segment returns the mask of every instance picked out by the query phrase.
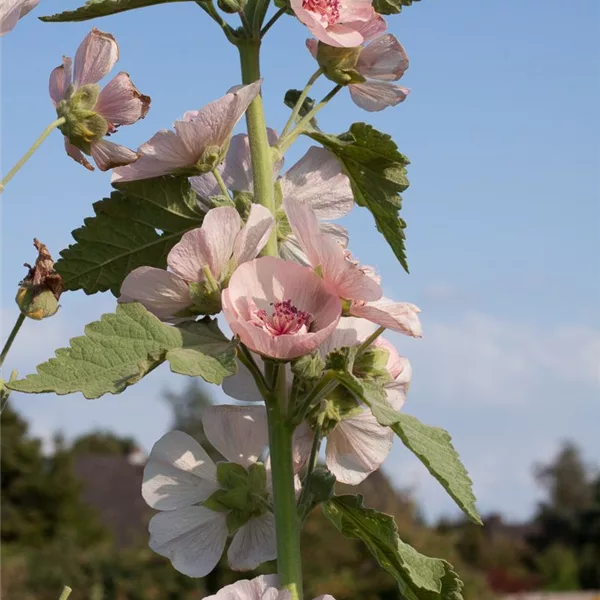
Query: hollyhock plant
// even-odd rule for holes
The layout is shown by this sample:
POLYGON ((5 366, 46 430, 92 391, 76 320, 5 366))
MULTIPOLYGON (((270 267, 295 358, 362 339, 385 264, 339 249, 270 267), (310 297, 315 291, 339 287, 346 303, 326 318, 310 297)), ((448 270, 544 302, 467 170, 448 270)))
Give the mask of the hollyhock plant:
MULTIPOLYGON (((216 594, 204 598, 204 600, 291 600, 291 595, 289 591, 279 589, 279 578, 275 575, 261 575, 252 580, 241 580, 224 587, 216 594)), ((313 600, 336 600, 330 595, 321 595, 313 600)))
POLYGON ((353 47, 361 45, 365 40, 367 35, 372 35, 375 30, 385 30, 385 22, 375 11, 372 5, 372 0, 349 0, 345 2, 338 0, 291 0, 291 7, 297 17, 311 32, 316 38, 326 44, 336 47, 353 47))
POLYGON ((0 37, 13 30, 19 20, 25 16, 39 4, 39 0, 4 0, 0 5, 0 37))
POLYGON ((264 247, 274 223, 271 213, 264 206, 253 204, 245 225, 235 209, 230 207, 212 208, 206 215, 201 227, 185 233, 169 253, 167 263, 171 271, 150 267, 140 267, 130 272, 122 284, 119 302, 139 302, 162 320, 176 320, 179 315, 191 317, 197 314, 213 314, 221 311, 220 290, 225 286, 234 269, 240 264, 255 258, 264 247))
MULTIPOLYGON (((338 219, 349 213, 355 204, 348 177, 343 172, 339 161, 329 150, 312 146, 305 155, 282 176, 277 179, 282 163, 274 164, 274 173, 282 198, 291 197, 311 204, 319 221, 320 230, 331 235, 340 243, 345 246, 348 238, 344 227, 326 222, 338 219)), ((233 137, 226 159, 219 168, 223 180, 228 189, 238 192, 249 192, 253 190, 252 168, 247 135, 240 134, 233 137)), ((306 256, 300 247, 296 238, 290 230, 284 213, 281 209, 277 214, 279 247, 279 255, 283 258, 308 265, 306 256)), ((210 206, 209 198, 222 193, 214 175, 208 172, 206 175, 190 178, 192 186, 199 196, 199 202, 204 206, 210 206)), ((278 140, 275 132, 270 130, 270 141, 273 145, 278 140)))
POLYGON ((260 92, 261 80, 251 84, 232 88, 226 95, 196 111, 189 111, 184 114, 183 119, 175 122, 174 127, 175 131, 161 130, 138 149, 140 157, 135 164, 114 170, 113 181, 127 181, 151 178, 173 173, 200 174, 212 171, 223 160, 232 131, 250 104, 260 92))
POLYGON ((323 343, 334 331, 341 314, 341 304, 339 298, 330 292, 319 277, 308 268, 276 258, 267 256, 245 263, 237 268, 230 280, 228 288, 223 291, 222 300, 224 315, 231 329, 249 349, 267 357, 288 360, 310 353, 323 343))
MULTIPOLYGON (((394 106, 404 101, 409 93, 409 89, 393 83, 403 76, 409 65, 408 57, 403 47, 394 35, 388 34, 377 37, 360 50, 354 70, 366 80, 358 83, 349 83, 348 88, 353 101, 360 107, 370 112, 380 111, 387 107, 394 106)), ((317 58, 318 41, 310 38, 307 42, 307 46, 313 57, 317 58)))
POLYGON ((180 431, 172 431, 166 434, 154 445, 144 470, 142 494, 149 506, 160 511, 149 523, 150 547, 157 553, 167 557, 178 571, 192 577, 202 577, 211 572, 220 559, 228 537, 232 535, 233 539, 227 553, 230 566, 236 570, 251 570, 266 561, 276 558, 274 517, 269 508, 271 500, 266 469, 258 459, 268 443, 265 407, 214 406, 206 409, 202 417, 203 428, 209 441, 229 462, 214 463, 204 449, 190 436, 180 431))
POLYGON ((113 36, 94 28, 86 37, 77 50, 72 74, 72 59, 63 57, 63 64, 53 70, 50 76, 49 87, 50 96, 59 116, 66 120, 59 128, 65 136, 65 148, 68 155, 88 169, 94 169, 84 155, 91 156, 100 170, 104 171, 119 166, 127 165, 138 159, 137 153, 127 148, 104 139, 106 135, 114 134, 119 126, 132 124, 145 117, 150 107, 150 98, 140 93, 126 72, 120 72, 101 90, 97 83, 111 71, 119 57, 119 47, 113 36))

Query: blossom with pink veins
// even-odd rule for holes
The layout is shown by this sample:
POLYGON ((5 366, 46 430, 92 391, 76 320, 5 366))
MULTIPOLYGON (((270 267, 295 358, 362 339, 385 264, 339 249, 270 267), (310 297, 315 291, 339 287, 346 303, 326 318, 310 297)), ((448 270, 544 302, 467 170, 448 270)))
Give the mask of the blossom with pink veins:
POLYGON ((113 181, 127 181, 151 178, 176 173, 192 174, 209 172, 221 162, 233 130, 250 104, 259 95, 262 79, 251 84, 231 88, 227 94, 196 111, 187 111, 182 118, 174 123, 175 131, 163 129, 158 132, 138 149, 140 157, 135 164, 115 170, 113 174, 113 181))
POLYGON ((373 9, 372 0, 291 0, 291 7, 297 17, 310 31, 317 39, 328 45, 336 47, 354 47, 358 46, 378 32, 384 31, 386 27, 384 19, 373 9))
MULTIPOLYGON (((410 92, 408 88, 393 83, 403 76, 409 65, 408 57, 403 47, 394 35, 386 34, 378 37, 361 49, 355 70, 367 80, 361 83, 353 83, 348 85, 352 100, 360 107, 370 112, 380 111, 389 106, 395 106, 404 101, 410 92)), ((306 44, 313 57, 317 57, 318 40, 308 39, 306 44)))
MULTIPOLYGON (((262 575, 250 580, 240 580, 224 587, 216 594, 204 598, 204 600, 291 600, 291 595, 289 591, 278 589, 279 579, 277 575, 262 575)), ((330 595, 321 595, 313 600, 336 600, 330 595)))
POLYGON ((104 135, 110 135, 116 132, 119 126, 132 124, 145 117, 149 109, 151 99, 138 91, 127 73, 121 71, 100 91, 97 83, 111 71, 119 57, 118 44, 112 35, 93 28, 80 45, 76 53, 72 72, 73 61, 68 57, 63 57, 62 64, 51 72, 49 83, 50 96, 59 116, 67 115, 67 123, 59 129, 65 133, 65 150, 70 157, 90 170, 95 170, 84 155, 90 155, 100 170, 105 171, 115 167, 127 165, 137 160, 139 154, 123 146, 103 139, 104 135), (66 135, 65 127, 69 127, 72 134, 71 139, 66 135), (69 118, 74 119, 73 125, 69 124, 69 118))
POLYGON ((226 285, 228 278, 237 266, 256 257, 267 242, 274 222, 271 213, 261 205, 253 204, 247 221, 244 225, 237 211, 231 207, 212 208, 205 216, 201 227, 185 233, 177 244, 170 251, 167 260, 169 271, 152 267, 140 267, 129 273, 122 284, 119 302, 138 302, 162 320, 178 320, 177 314, 190 308, 193 304, 190 284, 214 281, 219 286, 226 285))
MULTIPOLYGON (((343 172, 339 160, 330 152, 323 148, 312 146, 305 155, 282 176, 278 177, 283 162, 274 164, 274 179, 278 183, 283 198, 290 197, 311 203, 319 222, 320 230, 331 235, 345 247, 348 240, 347 231, 341 226, 326 222, 341 218, 352 210, 354 201, 349 179, 343 172)), ((224 182, 228 189, 239 192, 251 192, 253 187, 252 167, 247 134, 238 134, 232 138, 230 147, 225 160, 218 168, 224 182)), ((284 227, 279 227, 279 253, 282 258, 307 265, 307 259, 294 235, 284 227)), ((200 204, 206 208, 210 206, 210 197, 222 194, 213 173, 190 178, 193 189, 198 193, 200 204)), ((270 144, 275 145, 278 135, 272 130, 268 130, 270 144)), ((277 217, 279 222, 285 214, 279 210, 277 217)))
POLYGON ((39 0, 3 0, 0 6, 0 37, 12 30, 13 30, 19 20, 25 16, 39 4, 39 0))
POLYGON ((249 349, 267 357, 288 360, 310 353, 323 343, 334 331, 341 315, 341 303, 338 297, 327 288, 322 279, 309 268, 274 257, 266 256, 240 265, 233 274, 226 289, 222 293, 222 304, 225 317, 231 329, 249 349))
POLYGON ((332 238, 320 232, 316 216, 310 204, 287 197, 283 203, 290 225, 302 249, 306 254, 310 265, 321 275, 328 288, 346 301, 345 314, 364 318, 386 328, 414 337, 422 337, 422 331, 418 314, 421 310, 411 303, 398 303, 383 297, 378 278, 371 267, 362 267, 332 238))
MULTIPOLYGON (((159 554, 168 558, 175 569, 191 577, 203 577, 213 570, 222 556, 228 537, 234 536, 227 554, 230 567, 235 570, 252 570, 264 562, 276 558, 275 519, 263 500, 252 506, 254 494, 248 496, 244 523, 233 532, 228 528, 228 510, 213 510, 207 501, 223 487, 218 478, 217 466, 196 440, 181 431, 171 431, 163 436, 153 447, 144 470, 142 495, 149 506, 160 511, 149 522, 150 547, 159 554)), ((227 461, 248 469, 256 465, 268 442, 266 412, 263 406, 249 407, 220 405, 207 408, 202 415, 203 428, 209 441, 227 461)), ((268 501, 272 492, 269 475, 264 488, 253 491, 268 501)))

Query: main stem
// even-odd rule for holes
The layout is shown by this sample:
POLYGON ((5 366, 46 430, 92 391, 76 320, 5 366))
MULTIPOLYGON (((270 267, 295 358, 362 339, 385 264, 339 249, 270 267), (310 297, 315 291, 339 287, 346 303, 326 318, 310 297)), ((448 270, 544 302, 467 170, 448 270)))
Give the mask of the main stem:
MULTIPOLYGON (((254 202, 261 204, 267 208, 275 217, 275 209, 272 152, 268 139, 262 98, 260 94, 251 103, 246 113, 247 126, 252 166, 254 189, 254 202)), ((260 67, 259 63, 260 39, 244 39, 238 44, 240 55, 243 84, 248 84, 260 79, 260 67)), ((273 227, 270 237, 264 249, 264 254, 274 256, 278 255, 276 227, 273 227)))
POLYGON ((268 425, 276 525, 278 568, 281 586, 290 592, 292 600, 303 600, 300 548, 300 522, 297 512, 293 465, 292 439, 294 429, 286 419, 287 387, 284 364, 276 367, 276 379, 273 393, 267 404, 268 425))

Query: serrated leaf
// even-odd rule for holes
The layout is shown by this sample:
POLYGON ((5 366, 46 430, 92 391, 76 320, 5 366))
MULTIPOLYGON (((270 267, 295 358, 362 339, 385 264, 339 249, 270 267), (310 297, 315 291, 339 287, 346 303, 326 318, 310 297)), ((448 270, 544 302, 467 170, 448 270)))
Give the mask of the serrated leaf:
POLYGON ((462 582, 449 563, 441 559, 432 558, 422 555, 413 548, 400 540, 394 519, 389 515, 364 507, 361 496, 337 496, 321 506, 325 515, 344 536, 361 540, 367 547, 382 567, 396 579, 403 597, 409 600, 462 600, 462 582))
POLYGON ((170 326, 163 323, 138 303, 119 304, 115 313, 103 314, 100 320, 89 324, 85 328, 85 335, 71 340, 70 347, 57 350, 56 357, 38 366, 37 373, 7 384, 10 389, 27 393, 40 393, 53 392, 60 395, 79 392, 89 399, 96 398, 106 393, 116 394, 135 383, 166 360, 173 360, 172 371, 188 374, 188 370, 210 382, 220 384, 224 377, 235 373, 235 345, 224 338, 218 343, 215 339, 215 324, 201 321, 184 328, 170 326), (221 364, 218 369, 214 362, 221 364))
POLYGON ((416 418, 406 414, 397 413, 398 417, 396 422, 391 427, 404 443, 421 461, 433 476, 437 479, 467 516, 475 523, 482 524, 480 517, 475 506, 476 499, 472 490, 472 482, 468 474, 451 442, 451 435, 443 429, 425 425, 416 418))
POLYGON ((418 0, 373 0, 373 7, 377 13, 387 15, 400 13, 403 7, 410 6, 413 2, 420 1, 418 0))
POLYGON ((409 185, 405 170, 410 161, 399 152, 391 137, 364 123, 354 123, 348 132, 339 136, 327 135, 313 129, 306 130, 307 135, 333 152, 341 162, 350 180, 356 202, 361 206, 368 208, 375 220, 377 228, 382 234, 405 270, 409 271, 406 255, 404 230, 407 224, 398 215, 402 205, 402 199, 400 195, 409 185))
POLYGON ((49 16, 40 17, 40 20, 47 22, 72 22, 83 21, 95 18, 107 16, 139 8, 161 4, 185 1, 186 0, 88 0, 85 5, 70 11, 66 11, 49 16))
POLYGON ((165 268, 168 253, 186 231, 201 226, 203 214, 197 203, 196 195, 186 178, 170 176, 113 185, 118 190, 92 206, 96 216, 85 219, 84 226, 71 232, 76 243, 61 252, 61 259, 56 262, 55 269, 62 275, 66 291, 83 289, 88 295, 109 290, 118 297, 122 282, 131 271, 140 266, 165 268))

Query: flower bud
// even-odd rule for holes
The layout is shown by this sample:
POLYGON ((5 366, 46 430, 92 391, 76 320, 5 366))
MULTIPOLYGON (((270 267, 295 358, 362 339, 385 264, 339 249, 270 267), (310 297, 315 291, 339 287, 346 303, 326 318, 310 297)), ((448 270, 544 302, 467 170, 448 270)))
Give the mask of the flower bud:
POLYGON ((15 300, 21 311, 27 317, 38 320, 53 316, 58 310, 59 306, 58 301, 63 290, 63 283, 62 278, 54 269, 54 262, 45 245, 34 238, 34 245, 38 251, 38 257, 33 267, 26 263, 25 265, 29 270, 28 274, 20 284, 15 300))
POLYGON ((233 14, 241 12, 245 7, 247 3, 247 0, 217 0, 217 4, 220 9, 224 12, 228 14, 233 14))
POLYGON ((326 77, 338 84, 343 85, 362 83, 366 79, 355 69, 362 47, 335 47, 319 42, 317 52, 316 58, 326 77))

